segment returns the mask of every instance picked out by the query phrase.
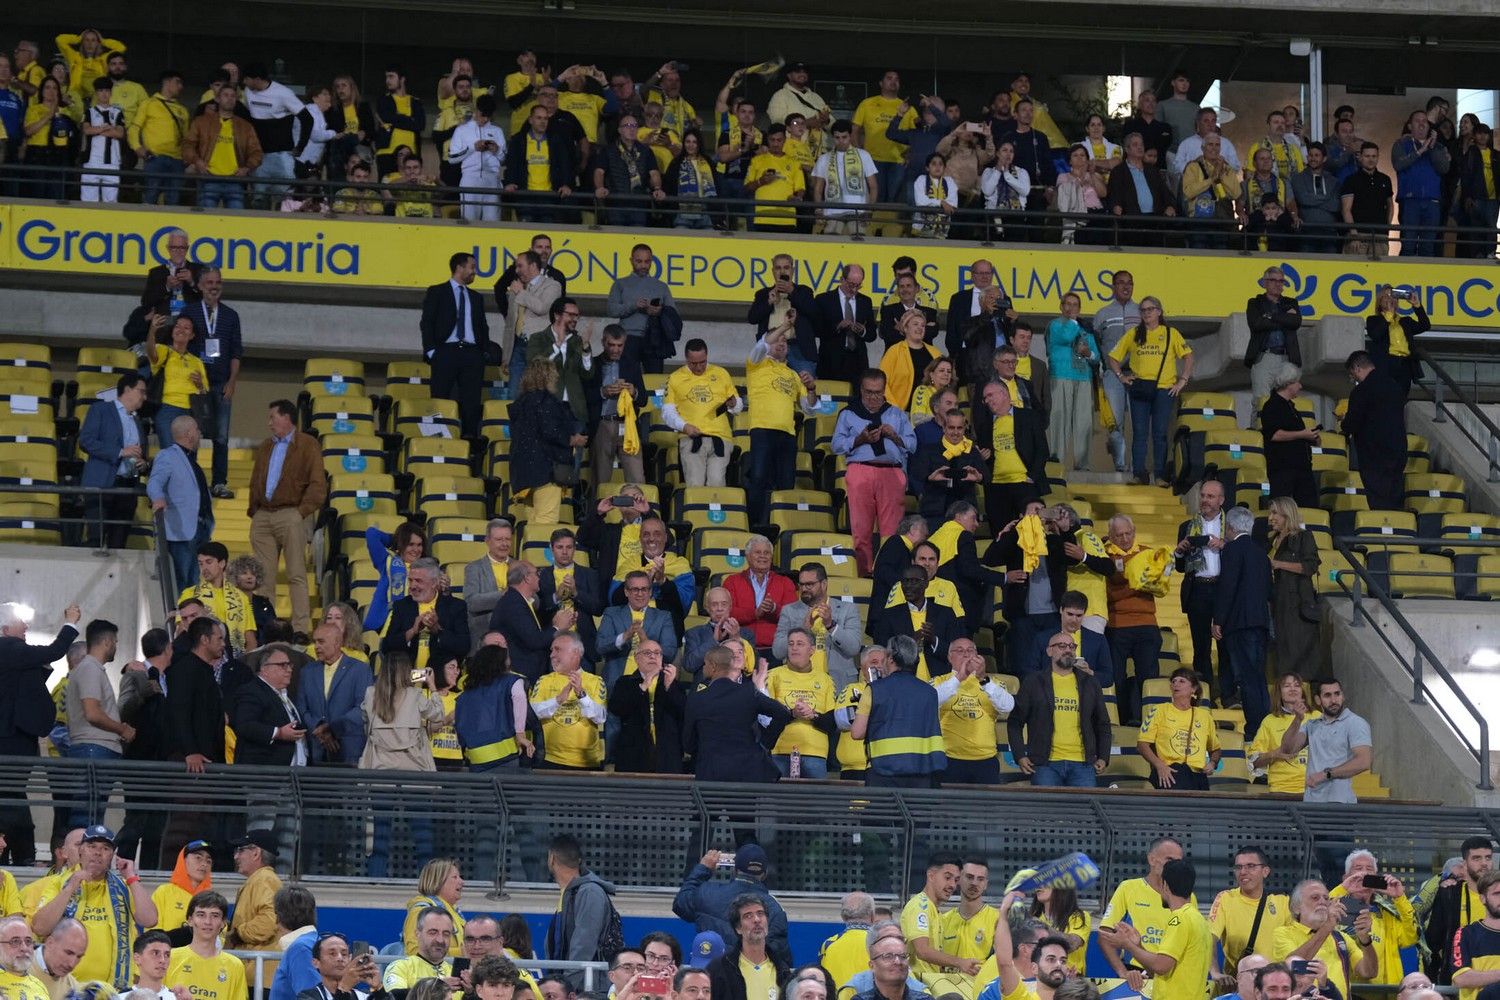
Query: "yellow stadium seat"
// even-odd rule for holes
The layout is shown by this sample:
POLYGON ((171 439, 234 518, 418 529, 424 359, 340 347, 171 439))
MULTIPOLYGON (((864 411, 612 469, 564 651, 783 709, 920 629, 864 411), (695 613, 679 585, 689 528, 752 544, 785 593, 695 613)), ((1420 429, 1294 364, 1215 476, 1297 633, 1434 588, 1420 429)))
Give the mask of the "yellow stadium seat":
POLYGON ((368 513, 357 512, 343 515, 337 524, 337 554, 351 561, 370 561, 365 540, 366 530, 370 527, 377 527, 388 534, 393 534, 407 520, 401 515, 392 511, 380 513, 368 513))
POLYGON ((1347 472, 1349 459, 1347 441, 1343 435, 1328 431, 1322 431, 1318 444, 1312 445, 1312 468, 1314 472, 1347 472))
POLYGON ((76 371, 118 375, 137 371, 140 360, 132 351, 122 348, 80 347, 75 367, 76 371))
POLYGON ((681 487, 674 493, 672 519, 674 523, 685 523, 694 528, 749 528, 745 491, 737 487, 681 487))
POLYGON ((445 428, 449 437, 459 437, 460 425, 457 403, 446 399, 403 399, 396 402, 394 408, 393 430, 410 438, 426 436, 440 437, 445 435, 434 430, 438 428, 445 428))
POLYGON ((780 565, 791 567, 799 567, 811 561, 822 564, 830 577, 858 577, 852 538, 846 534, 806 531, 783 532, 779 539, 781 555, 780 565))
POLYGON ((1204 450, 1203 457, 1205 464, 1216 464, 1220 469, 1251 466, 1263 469, 1265 465, 1262 438, 1258 431, 1215 429, 1204 432, 1204 450))
MULTIPOLYGON (((1231 756, 1226 753, 1220 760, 1215 770, 1209 776, 1209 788, 1214 791, 1247 792, 1251 779, 1251 769, 1242 750, 1238 756, 1231 756)), ((1220 733, 1221 742, 1229 733, 1220 733)))
POLYGON ((834 505, 831 495, 823 491, 794 489, 771 491, 768 520, 782 530, 806 530, 835 531, 834 505))
MULTIPOLYGON (((55 421, 55 408, 50 398, 45 395, 38 396, 34 393, 13 393, 0 387, 0 416, 38 416, 50 421, 55 421)), ((74 415, 81 421, 87 406, 96 401, 93 397, 78 400, 77 405, 83 408, 76 411, 74 415)))
POLYGON ((1265 508, 1272 498, 1269 480, 1260 475, 1261 470, 1251 467, 1241 471, 1245 474, 1237 478, 1233 498, 1234 504, 1247 507, 1253 511, 1265 508))
POLYGON ((0 457, 0 516, 15 518, 36 518, 57 516, 59 508, 59 496, 55 494, 23 492, 8 492, 3 489, 6 485, 27 486, 46 486, 57 485, 56 462, 18 460, 0 457))
POLYGON ((53 393, 53 383, 50 369, 33 366, 17 367, 0 364, 0 393, 10 396, 35 396, 42 400, 51 400, 53 393))
POLYGON ((0 543, 25 544, 48 546, 57 546, 61 544, 61 532, 56 523, 27 517, 10 517, 0 516, 0 543))
POLYGON ((1408 475, 1415 474, 1423 474, 1429 472, 1431 468, 1430 449, 1428 441, 1420 435, 1408 433, 1407 438, 1407 460, 1405 471, 1408 475))
POLYGON ((1331 520, 1328 512, 1320 508, 1299 508, 1300 523, 1303 528, 1312 532, 1317 540, 1320 551, 1332 548, 1331 520))
POLYGON ((393 401, 425 399, 430 397, 430 366, 425 362, 390 362, 387 366, 385 377, 384 396, 393 401))
POLYGON ((1477 576, 1474 582, 1474 595, 1476 599, 1493 601, 1500 600, 1500 553, 1488 555, 1480 555, 1476 561, 1476 570, 1477 576))
POLYGON ((819 452, 825 455, 831 453, 831 443, 837 420, 837 414, 820 414, 809 420, 805 420, 802 425, 802 440, 803 450, 810 452, 819 452))
MULTIPOLYGON (((1340 595, 1347 589, 1352 589, 1358 578, 1348 560, 1338 550, 1330 549, 1320 551, 1320 563, 1318 576, 1314 580, 1315 590, 1321 594, 1340 595)), ((1366 589, 1362 581, 1359 584, 1362 590, 1366 589)))
POLYGON ((342 396, 366 396, 365 368, 362 362, 347 359, 323 357, 316 357, 305 360, 303 389, 311 395, 342 396))
MULTIPOLYGON (((40 416, 13 415, 0 417, 0 442, 22 444, 30 443, 51 445, 55 448, 57 442, 55 423, 40 416)), ((8 454, 9 449, 5 449, 7 458, 19 457, 8 454)))
POLYGON ((41 344, 25 342, 2 342, 0 346, 0 368, 29 368, 45 370, 50 373, 52 365, 50 347, 41 344))
POLYGON ((1310 427, 1315 426, 1319 421, 1316 411, 1316 407, 1312 399, 1307 396, 1298 396, 1293 402, 1294 410, 1303 419, 1305 426, 1310 427))
POLYGON ((1442 598, 1450 600, 1455 599, 1455 585, 1452 561, 1445 556, 1423 553, 1398 552, 1391 554, 1388 565, 1389 581, 1388 590, 1393 598, 1442 598))
POLYGON ((389 474, 364 473, 360 474, 337 474, 330 477, 328 503, 330 507, 340 515, 357 514, 397 514, 395 479, 389 474))
POLYGON ((1360 474, 1352 471, 1347 473, 1327 473, 1322 476, 1320 482, 1320 490, 1322 505, 1325 509, 1332 511, 1361 511, 1368 510, 1368 502, 1360 474))
POLYGON ((469 443, 462 438, 452 437, 411 437, 406 439, 402 451, 401 470, 416 475, 434 474, 439 475, 468 475, 470 471, 470 454, 469 443))
POLYGON ((480 430, 481 435, 492 442, 505 440, 507 451, 510 434, 509 417, 510 400, 485 400, 482 404, 480 430))
POLYGON ((1405 504, 1407 509, 1419 514, 1439 514, 1460 513, 1467 509, 1467 486, 1461 477, 1441 474, 1409 474, 1405 475, 1405 504))
POLYGON ((1436 533, 1443 541, 1440 552, 1451 557, 1462 550, 1478 554, 1495 553, 1500 554, 1500 550, 1490 547, 1466 544, 1484 541, 1500 541, 1500 517, 1473 513, 1448 513, 1442 515, 1436 533))
POLYGON ((1175 417, 1173 435, 1178 428, 1191 431, 1234 430, 1239 426, 1233 396, 1227 393, 1205 392, 1188 392, 1180 396, 1175 417))
POLYGON ((374 435, 376 430, 375 413, 372 400, 362 395, 329 396, 320 394, 310 397, 308 405, 311 431, 321 437, 352 434, 368 437, 374 435))
POLYGON ((324 439, 322 449, 325 471, 330 475, 341 473, 383 473, 387 471, 384 445, 381 439, 372 435, 333 435, 324 439))
POLYGON ((487 553, 486 538, 487 521, 481 519, 442 517, 429 521, 429 551, 440 563, 461 562, 467 563, 487 553))
MULTIPOLYGON (((866 577, 830 576, 827 582, 829 601, 838 600, 852 603, 859 609, 861 621, 868 622, 869 612, 873 599, 873 579, 866 577)), ((786 567, 790 573, 800 573, 801 564, 786 567)))
MULTIPOLYGON (((1171 696, 1170 677, 1161 676, 1154 678, 1147 678, 1142 685, 1142 710, 1151 705, 1171 702, 1171 696)), ((1199 703, 1208 708, 1209 689, 1206 682, 1200 681, 1199 686, 1199 703)))
POLYGON ((1385 551, 1396 551, 1402 548, 1414 548, 1417 535, 1416 517, 1408 511, 1358 511, 1353 513, 1351 533, 1367 541, 1355 546, 1358 551, 1371 553, 1385 551))
POLYGON ((853 386, 849 381, 819 378, 816 382, 815 388, 816 398, 816 411, 819 416, 834 415, 847 404, 853 392, 853 386))

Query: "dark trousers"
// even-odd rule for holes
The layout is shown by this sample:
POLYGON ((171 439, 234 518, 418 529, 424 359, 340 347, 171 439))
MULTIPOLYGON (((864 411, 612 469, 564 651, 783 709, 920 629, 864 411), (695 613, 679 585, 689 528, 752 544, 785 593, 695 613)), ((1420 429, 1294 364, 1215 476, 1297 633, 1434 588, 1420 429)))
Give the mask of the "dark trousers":
POLYGON ((1404 475, 1406 456, 1404 450, 1393 459, 1383 455, 1378 457, 1359 454, 1359 469, 1367 496, 1368 505, 1371 510, 1404 510, 1404 475))
POLYGON ((1227 667, 1221 671, 1221 679, 1233 678, 1240 691, 1245 720, 1245 733, 1256 734, 1263 718, 1269 713, 1269 696, 1265 670, 1268 641, 1268 631, 1264 628, 1246 628, 1225 632, 1222 645, 1227 655, 1227 667))
POLYGON ((960 760, 949 756, 946 770, 939 776, 941 785, 956 784, 993 785, 1001 783, 998 757, 993 757, 983 760, 960 760))
MULTIPOLYGON (((1190 585, 1184 604, 1184 609, 1188 619, 1193 648, 1191 666, 1201 679, 1212 688, 1214 683, 1211 630, 1213 605, 1217 589, 1217 579, 1209 581, 1195 580, 1190 585)), ((1228 700, 1232 692, 1227 680, 1221 680, 1219 691, 1221 699, 1228 700)), ((1219 662, 1223 664, 1227 662, 1222 643, 1219 643, 1219 662)))
POLYGON ((463 435, 468 437, 478 436, 482 404, 481 398, 484 370, 484 353, 474 344, 445 344, 437 346, 430 360, 431 378, 431 392, 433 397, 453 400, 458 404, 463 435))
POLYGON ((1315 508, 1319 505, 1314 474, 1310 469, 1279 469, 1273 472, 1267 472, 1272 498, 1284 496, 1289 497, 1301 508, 1315 508))
POLYGON ((744 477, 750 523, 756 525, 767 524, 771 491, 790 489, 794 485, 797 450, 794 436, 783 431, 761 428, 750 429, 750 447, 744 477))
POLYGON ((1043 484, 1028 483, 1008 484, 985 483, 984 488, 984 507, 990 535, 996 535, 1008 524, 1022 515, 1028 503, 1039 498, 1045 490, 1043 484))
POLYGON ((1170 767, 1174 784, 1168 789, 1163 789, 1159 783, 1154 769, 1149 776, 1151 786, 1160 790, 1193 791, 1209 791, 1208 776, 1204 773, 1193 770, 1184 764, 1175 764, 1170 767))
POLYGON ((1141 697, 1144 681, 1158 677, 1158 667, 1162 641, 1160 629, 1153 624, 1120 628, 1109 628, 1106 632, 1115 669, 1117 690, 1125 699, 1121 708, 1123 720, 1139 721, 1141 717, 1141 697), (1133 676, 1127 679, 1125 666, 1127 661, 1133 663, 1133 676))
MULTIPOLYGON (((28 867, 34 864, 36 835, 30 807, 26 800, 25 786, 18 789, 0 790, 0 812, 0 832, 4 833, 7 845, 5 853, 10 856, 4 862, 13 866, 28 867)), ((19 734, 0 738, 0 755, 35 757, 39 756, 38 738, 19 734)))
POLYGON ((914 775, 887 775, 879 774, 872 769, 865 772, 865 786, 870 787, 915 788, 935 788, 935 776, 930 774, 914 775))
MULTIPOLYGON (((87 511, 89 518, 121 522, 117 524, 103 524, 102 548, 124 548, 130 531, 130 522, 134 519, 137 502, 136 496, 108 494, 89 497, 87 511)), ((85 544, 90 546, 100 543, 100 528, 97 520, 84 526, 85 544)), ((118 476, 113 486, 131 489, 140 485, 137 479, 118 476)))

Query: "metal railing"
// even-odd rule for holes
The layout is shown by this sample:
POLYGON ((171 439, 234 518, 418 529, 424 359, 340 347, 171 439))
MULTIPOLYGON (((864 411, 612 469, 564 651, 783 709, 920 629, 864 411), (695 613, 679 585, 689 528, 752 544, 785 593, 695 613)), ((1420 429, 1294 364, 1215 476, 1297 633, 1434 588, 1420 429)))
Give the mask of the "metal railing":
POLYGON ((330 767, 284 768, 212 765, 202 774, 188 774, 180 763, 0 757, 0 808, 24 793, 33 809, 64 805, 87 812, 91 822, 125 809, 118 842, 129 857, 138 852, 132 829, 155 815, 168 823, 160 854, 174 856, 181 842, 201 836, 223 844, 250 825, 273 830, 291 878, 315 875, 370 881, 362 859, 370 825, 389 845, 388 877, 403 882, 414 879, 428 855, 455 856, 467 880, 513 886, 550 884, 545 853, 553 835, 577 836, 590 869, 622 886, 675 890, 687 870, 711 847, 725 849, 754 839, 769 853, 772 889, 839 896, 855 886, 882 896, 902 896, 919 883, 931 852, 957 850, 986 858, 995 870, 1010 872, 1082 849, 1098 862, 1105 878, 1082 895, 1090 901, 1119 880, 1136 875, 1149 845, 1166 830, 1181 838, 1205 885, 1223 883, 1235 848, 1246 841, 1261 844, 1288 885, 1358 845, 1375 849, 1384 868, 1408 880, 1428 877, 1465 837, 1487 832, 1500 838, 1500 813, 1478 809, 1392 803, 1348 805, 1305 803, 1276 796, 1113 790, 1044 789, 1012 785, 987 789, 893 790, 840 782, 787 782, 771 785, 701 783, 679 777, 551 772, 379 772, 330 767))
POLYGON ((1434 407, 1433 423, 1451 423, 1464 439, 1485 457, 1488 469, 1486 479, 1489 483, 1500 483, 1500 429, 1465 392, 1444 366, 1429 353, 1419 348, 1413 348, 1414 356, 1430 369, 1433 377, 1430 382, 1413 382, 1413 388, 1419 387, 1428 392, 1434 407), (1477 430, 1471 427, 1471 423, 1479 425, 1477 430), (1455 412, 1454 405, 1463 412, 1455 412))
MULTIPOLYGON (((1478 770, 1477 789, 1492 790, 1489 731, 1487 720, 1436 654, 1402 612, 1377 574, 1368 568, 1361 549, 1386 544, 1406 547, 1441 546, 1454 544, 1452 539, 1406 538, 1386 540, 1379 536, 1339 536, 1333 537, 1334 549, 1345 558, 1354 575, 1352 580, 1347 579, 1348 571, 1340 570, 1334 574, 1334 580, 1343 592, 1351 598, 1350 626, 1357 629, 1370 625, 1388 650, 1406 670, 1412 681, 1412 705, 1430 705, 1475 760, 1478 770), (1440 698, 1434 698, 1428 687, 1433 675, 1469 717, 1478 733, 1477 743, 1454 718, 1440 698), (1410 654, 1402 649, 1380 625, 1365 603, 1366 595, 1374 599, 1411 646, 1410 654)), ((1464 540, 1465 547, 1500 547, 1500 541, 1464 540)), ((1402 573, 1414 576, 1441 576, 1437 573, 1402 573)))
MULTIPOLYGON (((849 213, 838 218, 853 224, 847 238, 858 241, 880 235, 920 238, 921 233, 887 233, 889 228, 943 217, 942 235, 987 246, 1000 242, 1067 243, 1114 249, 1129 247, 1187 248, 1251 254, 1261 252, 1262 239, 1271 253, 1347 253, 1351 239, 1359 241, 1361 254, 1374 261, 1388 256, 1391 240, 1427 239, 1441 250, 1445 234, 1454 231, 1461 247, 1486 246, 1489 251, 1460 259, 1496 263, 1495 228, 1445 225, 1307 223, 1288 233, 1251 232, 1241 219, 1199 219, 1182 216, 1115 215, 1110 211, 1068 214, 1052 210, 993 210, 967 204, 945 216, 904 202, 870 203, 852 207, 837 202, 781 201, 724 197, 621 195, 600 196, 585 186, 564 196, 549 192, 508 191, 501 186, 412 185, 313 178, 231 177, 23 164, 3 168, 22 199, 74 203, 80 179, 85 174, 118 178, 123 203, 140 197, 144 184, 165 185, 189 198, 203 182, 238 187, 246 211, 277 211, 288 191, 314 202, 298 210, 340 218, 394 214, 400 200, 430 204, 434 210, 460 205, 464 199, 497 199, 502 211, 517 211, 521 220, 562 224, 582 222, 581 212, 592 213, 591 228, 673 228, 679 219, 691 219, 696 229, 734 234, 733 221, 754 222, 777 214, 792 224, 776 229, 789 233, 821 231, 822 211, 849 213), (340 191, 349 194, 342 211, 334 208, 340 191)), ((473 224, 459 217, 454 224, 473 224)))
MULTIPOLYGON (((590 962, 544 959, 527 959, 511 958, 515 966, 536 973, 548 974, 579 971, 583 973, 584 992, 592 994, 597 976, 608 971, 608 962, 590 962)), ((281 962, 287 957, 282 951, 260 951, 229 949, 228 953, 253 966, 254 977, 251 981, 255 984, 251 994, 255 1000, 262 1000, 269 993, 269 984, 265 975, 265 963, 270 962, 281 962)), ((408 957, 404 954, 390 955, 377 952, 370 956, 377 966, 383 967, 408 957)))

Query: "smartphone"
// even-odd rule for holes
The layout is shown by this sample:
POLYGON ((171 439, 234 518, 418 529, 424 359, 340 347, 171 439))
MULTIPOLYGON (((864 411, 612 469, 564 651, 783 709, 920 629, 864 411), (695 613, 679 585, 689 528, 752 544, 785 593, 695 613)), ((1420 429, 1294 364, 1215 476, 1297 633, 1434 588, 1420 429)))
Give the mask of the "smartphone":
POLYGON ((1204 535, 1196 535, 1192 536, 1188 536, 1187 540, 1190 546, 1196 548, 1201 548, 1207 545, 1210 540, 1210 536, 1204 535))
POLYGON ((419 685, 423 683, 426 677, 426 671, 422 669, 413 669, 409 672, 412 684, 419 685))
POLYGON ((635 503, 635 499, 631 496, 619 495, 610 498, 610 504, 616 508, 629 508, 633 507, 635 503))
POLYGON ((357 941, 352 942, 350 953, 351 957, 356 959, 364 955, 374 953, 374 949, 368 941, 357 941))
POLYGON ((717 864, 717 868, 733 870, 735 866, 735 854, 731 852, 729 853, 720 853, 717 864))
POLYGON ((1385 890, 1387 886, 1386 876, 1377 874, 1364 876, 1361 883, 1363 888, 1378 890, 1385 890))
POLYGON ((1310 974, 1310 960, 1297 958, 1292 958, 1288 960, 1288 967, 1294 976, 1306 975, 1310 974))
POLYGON ((452 959, 452 967, 450 975, 454 977, 460 977, 462 972, 470 968, 470 959, 465 956, 459 956, 452 959))
POLYGON ((671 981, 668 977, 660 976, 641 975, 636 979, 635 992, 643 995, 666 996, 671 986, 671 981))
POLYGON ((650 305, 654 307, 660 307, 662 304, 662 300, 659 296, 650 300, 650 305))

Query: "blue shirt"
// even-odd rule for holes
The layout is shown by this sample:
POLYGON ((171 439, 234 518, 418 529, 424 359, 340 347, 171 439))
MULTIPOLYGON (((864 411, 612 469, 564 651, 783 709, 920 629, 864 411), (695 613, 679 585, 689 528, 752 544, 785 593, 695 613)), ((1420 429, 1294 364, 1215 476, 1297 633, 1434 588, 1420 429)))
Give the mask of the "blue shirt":
MULTIPOLYGON (((117 398, 114 402, 115 409, 122 426, 122 449, 140 445, 139 431, 133 415, 126 411, 117 398)), ((122 457, 117 470, 117 476, 130 476, 134 470, 134 459, 122 457)))
POLYGON ((296 938, 288 947, 274 975, 270 990, 270 1000, 294 1000, 300 991, 317 987, 321 984, 321 976, 312 968, 312 949, 318 938, 317 930, 311 930, 296 938))
POLYGON ((273 437, 273 447, 268 462, 265 493, 265 498, 268 502, 273 496, 279 481, 291 440, 296 433, 295 429, 283 437, 273 437))
POLYGON ((3 124, 12 144, 24 143, 23 124, 26 105, 25 98, 16 91, 6 88, 0 88, 0 120, 3 124))
POLYGON ((1142 214, 1152 214, 1154 210, 1154 199, 1152 195, 1143 170, 1126 164, 1135 187, 1140 210, 1142 214))
POLYGON ((1101 354, 1098 343, 1092 333, 1083 329, 1076 320, 1067 320, 1060 317, 1051 320, 1046 332, 1049 371, 1054 380, 1091 382, 1093 367, 1101 363, 1101 354), (1081 335, 1092 353, 1092 360, 1086 361, 1078 357, 1074 346, 1081 335))
POLYGON ((904 470, 909 457, 916 449, 916 435, 909 418, 904 411, 894 406, 886 405, 879 415, 880 422, 892 425, 900 441, 884 439, 876 446, 862 443, 855 445, 855 437, 868 426, 868 421, 856 415, 847 407, 839 413, 832 439, 834 453, 846 456, 848 462, 871 462, 891 465, 904 470))

